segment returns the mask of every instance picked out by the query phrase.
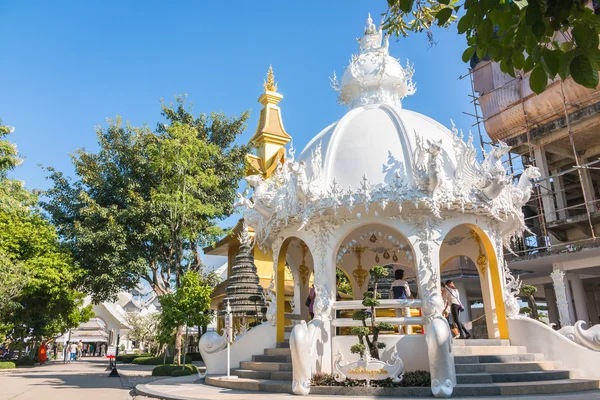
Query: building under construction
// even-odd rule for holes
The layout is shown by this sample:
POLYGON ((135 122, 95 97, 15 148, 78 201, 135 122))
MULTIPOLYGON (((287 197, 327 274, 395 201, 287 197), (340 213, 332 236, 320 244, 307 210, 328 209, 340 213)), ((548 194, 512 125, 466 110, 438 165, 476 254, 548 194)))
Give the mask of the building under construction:
POLYGON ((600 323, 600 241, 596 239, 600 232, 600 86, 593 90, 577 85, 572 79, 551 81, 541 95, 531 92, 528 74, 512 77, 502 72, 498 64, 491 61, 472 62, 470 74, 466 78, 471 79, 477 130, 483 125, 492 142, 503 141, 512 148, 506 163, 507 168, 517 179, 526 165, 535 165, 542 175, 537 181, 530 201, 523 210, 528 231, 514 241, 511 251, 505 255, 511 269, 529 272, 522 276, 523 282, 538 287, 536 299, 547 302, 549 322, 565 325, 581 320, 594 324, 600 323), (566 286, 566 300, 569 305, 569 316, 559 315, 554 285, 563 282, 566 286))

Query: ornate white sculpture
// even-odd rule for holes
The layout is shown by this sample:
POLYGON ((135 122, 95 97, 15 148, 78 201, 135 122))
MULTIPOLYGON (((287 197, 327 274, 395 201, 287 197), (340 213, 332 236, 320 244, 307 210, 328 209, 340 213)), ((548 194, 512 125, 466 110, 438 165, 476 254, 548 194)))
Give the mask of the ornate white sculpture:
POLYGON ((422 255, 418 269, 419 285, 423 302, 422 315, 427 319, 425 328, 429 359, 432 392, 435 397, 450 397, 456 384, 456 376, 454 358, 452 351, 452 342, 451 331, 447 321, 442 315, 443 306, 444 302, 441 295, 440 281, 437 270, 434 266, 431 253, 431 247, 435 242, 433 233, 438 232, 435 224, 426 216, 416 227, 418 234, 418 245, 422 255))
POLYGON ((442 141, 436 142, 427 141, 427 145, 424 144, 424 140, 419 134, 415 132, 415 136, 417 145, 414 156, 414 167, 415 179, 420 189, 432 195, 435 194, 436 190, 440 187, 444 179, 443 173, 441 153, 442 141))
POLYGON ((354 362, 348 363, 344 363, 343 353, 338 349, 334 363, 334 375, 337 382, 342 382, 349 378, 350 379, 365 380, 368 388, 372 380, 381 380, 391 378, 393 383, 400 383, 402 380, 404 367, 402 359, 398 356, 396 346, 391 356, 391 363, 387 363, 376 359, 371 359, 369 351, 364 351, 364 357, 354 362))
POLYGON ((314 319, 307 325, 306 321, 302 321, 293 327, 290 337, 290 345, 292 360, 292 369, 293 373, 292 388, 294 394, 299 395, 308 395, 310 391, 310 383, 312 376, 312 368, 316 353, 316 345, 323 328, 323 321, 319 319, 314 319))
POLYGON ((273 291, 275 287, 275 282, 274 277, 272 275, 271 280, 266 292, 267 299, 267 308, 266 315, 268 322, 275 326, 276 322, 277 301, 275 293, 273 291))
POLYGON ((592 326, 588 329, 584 329, 583 326, 588 324, 582 320, 576 322, 574 326, 564 326, 557 332, 578 344, 591 350, 600 351, 600 324, 592 326))
POLYGON ((531 180, 539 178, 541 174, 538 168, 533 166, 528 166, 523 173, 520 178, 517 187, 513 196, 513 200, 516 207, 521 207, 525 205, 529 200, 531 196, 533 185, 531 180))
POLYGON ((214 353, 221 350, 225 348, 227 344, 226 335, 220 335, 213 331, 212 332, 208 332, 201 336, 199 343, 200 348, 207 353, 214 353))
POLYGON ((504 274, 505 278, 504 293, 504 300, 506 309, 507 317, 510 318, 518 318, 520 313, 520 307, 518 301, 518 296, 520 292, 521 282, 518 276, 516 279, 509 270, 507 262, 505 260, 504 265, 504 274))
POLYGON ((559 313, 559 320, 562 327, 571 325, 566 291, 565 278, 565 273, 561 270, 555 267, 550 275, 552 279, 555 292, 556 300, 559 313))

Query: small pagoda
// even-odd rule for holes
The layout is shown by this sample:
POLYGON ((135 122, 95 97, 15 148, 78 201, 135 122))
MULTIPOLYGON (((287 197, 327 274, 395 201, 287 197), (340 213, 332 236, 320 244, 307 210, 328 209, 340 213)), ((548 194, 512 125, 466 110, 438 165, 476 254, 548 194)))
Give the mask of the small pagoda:
POLYGON ((257 268, 254 263, 254 257, 252 253, 252 241, 250 237, 245 221, 239 236, 240 246, 229 280, 229 284, 226 289, 226 296, 222 304, 230 303, 233 317, 240 322, 242 318, 249 317, 255 317, 256 321, 262 320, 266 307, 263 287, 260 284, 257 268))

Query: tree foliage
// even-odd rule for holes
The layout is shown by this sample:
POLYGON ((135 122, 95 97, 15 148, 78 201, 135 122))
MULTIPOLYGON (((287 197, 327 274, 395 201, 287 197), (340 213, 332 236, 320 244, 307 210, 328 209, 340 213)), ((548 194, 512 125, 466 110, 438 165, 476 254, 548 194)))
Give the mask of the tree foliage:
POLYGON ((381 331, 393 330, 393 326, 388 323, 384 323, 376 324, 376 307, 380 305, 380 301, 381 295, 378 291, 378 281, 388 275, 388 271, 385 267, 379 266, 374 266, 369 270, 370 275, 374 280, 373 290, 369 290, 365 292, 362 304, 370 309, 370 311, 360 310, 353 313, 352 319, 357 320, 362 322, 362 326, 352 328, 351 333, 359 338, 359 344, 354 345, 350 348, 352 353, 359 354, 364 358, 367 348, 372 358, 379 359, 379 350, 385 348, 385 343, 379 342, 378 338, 381 331), (367 320, 370 320, 370 326, 367 325, 367 320))
POLYGON ((522 285, 520 289, 520 296, 524 298, 527 302, 529 307, 527 313, 529 313, 532 319, 539 319, 538 307, 536 302, 534 296, 537 291, 537 287, 530 285, 522 285))
POLYGON ((157 347, 156 339, 157 337, 160 314, 156 313, 151 314, 139 315, 133 314, 129 314, 127 318, 127 322, 130 327, 128 334, 128 339, 141 343, 143 348, 148 352, 151 352, 151 349, 157 347))
MULTIPOLYGON (((3 335, 11 335, 14 341, 13 345, 18 347, 26 337, 40 338, 53 336, 75 326, 91 317, 91 307, 83 307, 84 294, 78 290, 77 283, 81 271, 75 266, 68 250, 60 245, 55 228, 44 218, 36 206, 37 200, 36 196, 24 188, 22 183, 8 178, 8 172, 19 164, 16 147, 4 139, 0 143, 0 330, 3 335)), ((4 137, 13 130, 0 124, 0 136, 4 137)))
MULTIPOLYGON (((206 326, 212 321, 213 315, 210 309, 212 287, 206 284, 198 273, 194 271, 187 271, 181 278, 181 283, 177 290, 173 293, 165 294, 159 298, 162 309, 160 320, 161 332, 175 332, 178 336, 182 335, 181 326, 206 326)), ((176 347, 175 360, 177 364, 180 359, 181 349, 180 344, 176 347)), ((181 342, 179 337, 176 340, 176 345, 181 342)))
POLYGON ((248 114, 230 118, 221 113, 203 114, 195 118, 182 97, 173 105, 162 104, 162 113, 167 123, 159 123, 155 132, 145 126, 138 128, 122 123, 121 119, 109 120, 108 127, 97 132, 100 150, 95 154, 80 149, 72 157, 78 179, 72 182, 57 171, 50 169, 54 186, 46 194, 49 200, 43 204, 84 271, 83 284, 95 301, 103 301, 112 297, 120 290, 133 288, 141 278, 147 282, 158 295, 168 294, 176 287, 184 271, 197 271, 201 270, 200 248, 214 241, 225 232, 216 223, 232 214, 237 185, 243 174, 243 160, 248 148, 234 144, 235 139, 244 129, 248 114))
POLYGON ((383 28, 398 36, 425 30, 432 42, 431 27, 448 27, 456 21, 458 33, 466 36, 467 47, 462 56, 463 62, 469 62, 473 56, 483 59, 488 58, 499 63, 501 71, 516 77, 516 71, 531 72, 530 87, 536 93, 541 93, 545 88, 549 79, 554 79, 557 75, 564 79, 571 76, 576 83, 588 88, 595 88, 598 84, 598 71, 600 67, 599 35, 600 31, 600 11, 586 7, 587 0, 468 0, 461 2, 457 0, 388 0, 388 8, 385 14, 383 28))

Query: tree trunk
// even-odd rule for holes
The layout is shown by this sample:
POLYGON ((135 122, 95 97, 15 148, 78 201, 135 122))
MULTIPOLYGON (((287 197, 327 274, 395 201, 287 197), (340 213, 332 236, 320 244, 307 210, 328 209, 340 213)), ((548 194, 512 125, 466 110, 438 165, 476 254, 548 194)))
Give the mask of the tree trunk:
MULTIPOLYGON (((181 354, 182 346, 183 326, 181 325, 180 324, 177 328, 175 341, 174 362, 175 365, 181 365, 181 354)), ((185 364, 185 359, 184 362, 185 364)))

